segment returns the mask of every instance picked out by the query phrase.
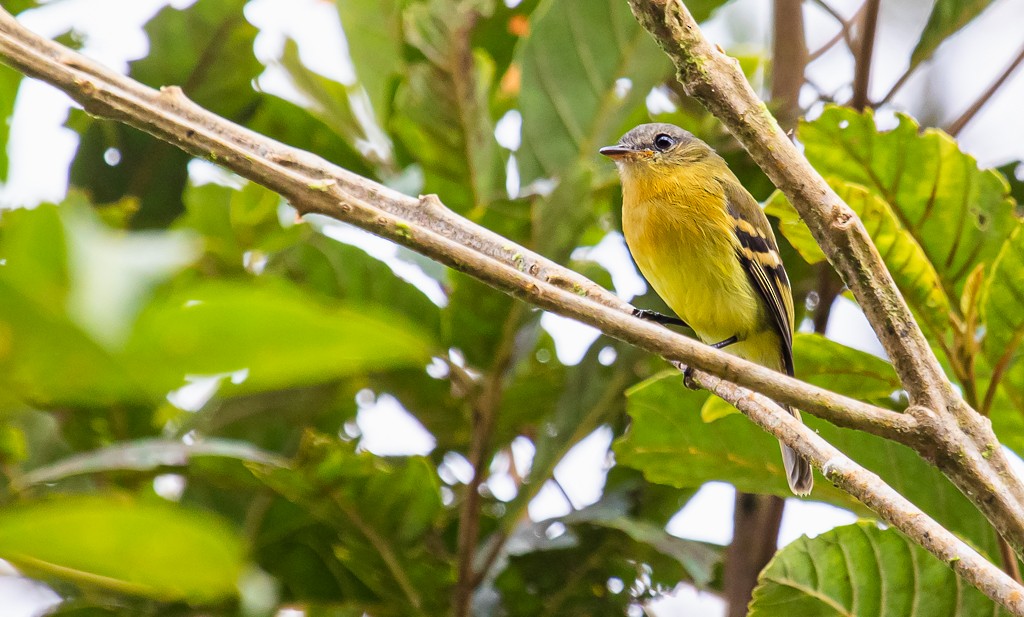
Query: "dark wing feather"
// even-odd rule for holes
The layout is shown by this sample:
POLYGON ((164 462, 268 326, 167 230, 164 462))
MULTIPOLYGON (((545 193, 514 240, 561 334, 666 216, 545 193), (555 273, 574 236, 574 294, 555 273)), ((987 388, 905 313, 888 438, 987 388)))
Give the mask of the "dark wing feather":
POLYGON ((781 261, 773 233, 763 212, 751 195, 737 183, 722 183, 725 188, 729 213, 736 221, 734 232, 739 242, 737 256, 766 305, 782 342, 781 353, 786 374, 793 376, 794 372, 792 349, 793 307, 789 280, 781 261))

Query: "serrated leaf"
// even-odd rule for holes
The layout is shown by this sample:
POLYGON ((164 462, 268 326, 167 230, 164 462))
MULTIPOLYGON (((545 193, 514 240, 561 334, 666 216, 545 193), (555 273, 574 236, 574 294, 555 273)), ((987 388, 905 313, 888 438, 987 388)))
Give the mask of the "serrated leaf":
POLYGON ((808 158, 823 175, 863 186, 889 204, 904 229, 912 235, 937 273, 948 298, 959 298, 966 277, 978 262, 991 262, 1016 224, 1013 201, 1009 198, 1006 180, 996 170, 981 170, 973 157, 961 151, 953 138, 938 129, 923 129, 909 116, 897 113, 898 127, 888 131, 878 131, 871 112, 859 113, 851 109, 830 106, 815 121, 801 123, 798 133, 808 158))
POLYGON ((985 335, 983 343, 983 350, 996 376, 1001 377, 1001 384, 1020 409, 1024 409, 1024 385, 1019 378, 1024 372, 1020 367, 1024 365, 1024 222, 1020 222, 1011 237, 1007 239, 994 264, 984 292, 983 303, 983 314, 985 325, 985 335))
POLYGON ((865 615, 898 615, 908 617, 929 617, 937 615, 963 617, 1009 615, 1005 610, 955 574, 950 567, 893 529, 879 529, 874 523, 863 522, 836 528, 814 538, 802 537, 782 549, 761 573, 750 606, 749 617, 775 617, 787 615, 803 615, 847 617, 865 615))
POLYGON ((0 557, 34 573, 125 593, 165 600, 186 600, 199 603, 220 601, 233 596, 244 565, 244 545, 235 530, 214 516, 163 503, 139 503, 112 497, 80 497, 66 496, 61 499, 6 507, 0 515, 0 557))
MULTIPOLYGON (((687 391, 678 372, 669 372, 643 382, 627 392, 627 409, 632 419, 630 430, 613 445, 619 463, 642 470, 647 480, 682 488, 695 487, 712 480, 729 482, 745 492, 791 496, 783 469, 777 441, 742 415, 733 414, 708 424, 700 420, 700 410, 709 394, 687 391)), ((894 488, 941 523, 990 554, 997 554, 996 540, 992 528, 963 495, 936 469, 926 463, 909 448, 862 432, 838 428, 805 413, 803 417, 807 425, 840 450, 881 477, 894 488)), ((811 497, 862 513, 867 513, 863 506, 819 476, 811 497)))
POLYGON ((934 6, 920 38, 911 56, 909 71, 932 56, 934 52, 946 39, 966 25, 981 13, 990 5, 992 0, 937 0, 934 6))

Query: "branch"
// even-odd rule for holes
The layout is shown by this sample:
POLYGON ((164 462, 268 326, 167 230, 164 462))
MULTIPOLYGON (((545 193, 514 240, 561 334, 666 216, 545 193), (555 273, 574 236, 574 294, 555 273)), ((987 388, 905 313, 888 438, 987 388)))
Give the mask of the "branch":
POLYGON ((868 93, 875 36, 879 10, 880 0, 866 0, 861 18, 861 26, 855 58, 855 71, 851 106, 858 110, 862 110, 870 104, 868 93))
POLYGON ((946 129, 946 132, 955 137, 974 117, 1024 61, 1024 47, 1022 47, 1016 56, 997 79, 979 97, 969 108, 946 129))
POLYGON ((858 401, 781 374, 632 316, 633 307, 596 283, 450 211, 433 195, 413 198, 228 121, 192 103, 177 87, 164 87, 159 92, 103 67, 79 54, 27 31, 5 11, 0 10, 0 58, 16 69, 53 85, 81 104, 92 115, 125 123, 221 166, 281 194, 302 214, 317 213, 351 224, 409 248, 528 303, 595 327, 608 335, 674 361, 680 361, 802 409, 842 427, 858 429, 884 437, 910 440, 917 423, 913 418, 858 401))
MULTIPOLYGON (((0 10, 0 58, 21 72, 54 85, 83 105, 90 114, 129 124, 282 194, 301 214, 320 213, 387 238, 527 302, 594 327, 607 334, 672 361, 682 362, 720 378, 718 389, 744 386, 819 416, 839 426, 858 429, 909 444, 941 467, 956 483, 973 482, 965 492, 1019 551, 1024 544, 1024 515, 1001 477, 986 465, 1002 458, 993 434, 985 457, 956 427, 939 421, 938 408, 915 407, 913 415, 891 412, 810 385, 730 355, 631 316, 632 307, 589 280, 449 211, 432 195, 414 199, 225 120, 193 104, 174 86, 155 91, 22 28, 6 11, 0 10)), ((764 131, 772 131, 779 143, 752 148, 752 131, 737 133, 779 186, 785 187, 821 240, 834 233, 838 239, 825 243, 826 253, 850 275, 858 295, 895 353, 891 354, 915 397, 929 400, 948 385, 929 363, 935 361, 928 348, 918 361, 897 343, 902 335, 912 348, 921 334, 883 266, 856 218, 797 153, 751 93, 744 113, 764 131)), ((906 510, 905 500, 875 478, 870 482, 857 475, 846 480, 843 456, 775 407, 762 421, 774 432, 788 432, 783 440, 827 472, 828 476, 888 520, 894 510, 906 510)), ((908 534, 928 548, 949 534, 919 514, 920 527, 910 519, 908 534)), ((738 74, 732 63, 703 43, 708 68, 738 74)), ((940 549, 974 565, 978 556, 945 542, 940 549)), ((734 128, 742 125, 736 110, 720 104, 714 110, 734 128)), ((992 431, 976 423, 963 428, 972 439, 984 440, 992 431)), ((998 588, 983 580, 977 585, 999 601, 1006 600, 998 588)), ((733 93, 736 86, 726 83, 724 93, 733 93)))
POLYGON ((928 410, 927 423, 919 434, 923 441, 912 446, 925 458, 936 464, 985 515, 1020 554, 1024 552, 1024 485, 1012 472, 988 421, 972 410, 954 390, 859 218, 854 214, 796 148, 751 89, 736 61, 706 40, 681 0, 629 0, 633 13, 675 63, 678 78, 688 94, 696 98, 722 122, 799 212, 823 251, 856 298, 883 345, 915 407, 928 410))
POLYGON ((771 400, 701 371, 693 371, 693 378, 698 384, 733 404, 755 423, 791 447, 797 448, 830 482, 858 499, 891 524, 950 567, 959 575, 1015 615, 1024 615, 1024 589, 1005 573, 943 527, 889 486, 875 474, 857 464, 771 400))

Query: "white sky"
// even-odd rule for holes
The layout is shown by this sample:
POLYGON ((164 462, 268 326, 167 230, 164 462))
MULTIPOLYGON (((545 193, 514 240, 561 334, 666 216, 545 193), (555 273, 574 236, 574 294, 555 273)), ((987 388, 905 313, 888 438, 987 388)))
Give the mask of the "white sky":
MULTIPOLYGON (((997 0, 987 12, 937 53, 935 66, 920 70, 895 99, 896 104, 921 100, 926 88, 932 89, 928 98, 943 105, 934 112, 947 123, 959 115, 1003 69, 1021 44, 1020 24, 1024 22, 1024 0, 997 0)), ((0 188, 0 208, 60 200, 66 191, 67 169, 77 143, 76 134, 62 128, 70 100, 49 86, 26 79, 19 95, 10 141, 11 165, 9 183, 0 188)), ((167 2, 160 0, 63 0, 23 15, 23 23, 45 36, 57 36, 72 26, 86 37, 83 52, 122 72, 127 70, 127 61, 145 55, 148 45, 140 26, 167 2)), ((345 83, 354 80, 334 4, 315 0, 252 0, 246 8, 246 17, 261 29, 255 52, 264 62, 277 56, 287 35, 299 41, 303 61, 316 71, 345 83)), ((961 145, 988 166, 1024 158, 1024 114, 1019 113, 1024 94, 1024 75, 1018 73, 960 135, 961 145)), ((426 453, 434 447, 434 439, 393 397, 383 396, 360 409, 356 422, 362 447, 381 454, 426 453)), ((577 445, 554 472, 577 509, 599 499, 607 470, 611 432, 603 427, 577 445)), ((719 483, 707 484, 667 525, 671 534, 726 544, 731 538, 732 487, 719 483)), ((883 2, 875 58, 907 58, 930 9, 930 2, 883 2)), ((767 46, 770 3, 763 0, 737 0, 718 13, 705 29, 709 37, 727 47, 732 40, 762 41, 767 46)), ((436 283, 415 266, 398 259, 395 245, 351 228, 332 225, 327 234, 368 251, 440 303, 444 297, 436 283)), ((827 505, 790 499, 783 521, 780 546, 805 534, 813 536, 856 519, 852 514, 827 505)), ((58 600, 50 590, 0 569, 0 602, 9 617, 35 616, 58 600)), ((610 270, 617 292, 627 299, 644 292, 644 283, 632 268, 620 236, 613 233, 587 255, 610 270)), ((560 362, 577 364, 598 333, 589 327, 546 313, 541 323, 555 338, 560 362)), ((880 348, 857 307, 841 298, 827 335, 845 344, 879 354, 880 348)), ((717 616, 725 613, 719 599, 684 587, 673 597, 660 601, 650 610, 657 615, 717 616)), ((841 45, 809 69, 809 76, 828 91, 849 81, 850 67, 841 45)), ((561 493, 549 483, 530 506, 531 519, 538 520, 567 513, 570 507, 561 493)), ((836 29, 834 21, 811 3, 804 4, 811 45, 829 39, 836 29)), ((905 67, 876 61, 871 88, 872 97, 881 97, 905 67)), ((260 79, 262 88, 295 98, 282 74, 271 70, 260 79)), ((490 488, 496 496, 510 495, 506 461, 498 461, 490 488)), ((513 150, 518 142, 518 117, 508 117, 499 140, 513 150)), ((532 458, 532 446, 525 440, 512 446, 520 469, 532 458)), ((833 7, 850 16, 861 0, 833 0, 833 7)), ((449 467, 456 476, 466 460, 454 456, 449 467)), ((181 7, 192 3, 182 0, 171 4, 181 7)))

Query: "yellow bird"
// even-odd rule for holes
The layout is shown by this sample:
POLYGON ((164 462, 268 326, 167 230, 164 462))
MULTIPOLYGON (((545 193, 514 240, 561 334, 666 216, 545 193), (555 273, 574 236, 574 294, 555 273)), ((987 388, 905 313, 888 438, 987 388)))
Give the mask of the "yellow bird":
MULTIPOLYGON (((635 311, 636 316, 665 324, 683 325, 692 329, 703 342, 791 376, 794 372, 792 355, 793 303, 789 281, 780 257, 773 232, 761 208, 712 147, 676 125, 659 123, 639 125, 624 135, 616 145, 601 148, 600 153, 616 161, 623 189, 623 230, 627 244, 642 274, 680 319, 647 311, 635 311)), ((811 466, 789 447, 782 445, 783 460, 790 489, 797 495, 807 495, 814 485, 811 466)), ((798 410, 787 407, 798 419, 798 410)))

